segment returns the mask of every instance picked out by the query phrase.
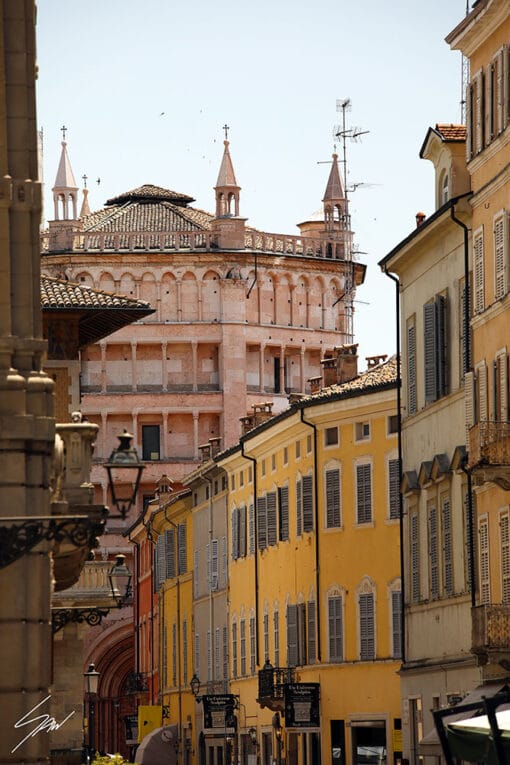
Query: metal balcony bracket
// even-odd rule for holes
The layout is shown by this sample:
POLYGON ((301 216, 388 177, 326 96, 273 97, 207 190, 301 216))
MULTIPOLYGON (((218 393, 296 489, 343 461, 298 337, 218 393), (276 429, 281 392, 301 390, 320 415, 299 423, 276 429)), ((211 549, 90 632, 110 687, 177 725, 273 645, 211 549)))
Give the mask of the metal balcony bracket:
POLYGON ((101 624, 103 618, 108 615, 110 609, 93 607, 89 608, 84 608, 52 609, 52 633, 54 634, 62 629, 69 623, 86 623, 90 626, 96 626, 101 624))

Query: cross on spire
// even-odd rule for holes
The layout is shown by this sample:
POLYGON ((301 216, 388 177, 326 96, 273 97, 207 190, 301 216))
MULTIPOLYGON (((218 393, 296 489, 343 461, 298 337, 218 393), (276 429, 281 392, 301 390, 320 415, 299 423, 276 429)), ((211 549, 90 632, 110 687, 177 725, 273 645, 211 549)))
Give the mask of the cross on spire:
POLYGON ((88 177, 85 173, 82 177, 82 178, 84 182, 84 188, 87 188, 87 183, 88 177))
POLYGON ((225 132, 225 140, 228 140, 228 132, 230 128, 225 122, 225 126, 224 124, 223 129, 225 132))
POLYGON ((60 129, 62 133, 63 137, 64 142, 66 137, 67 128, 64 124, 60 129))

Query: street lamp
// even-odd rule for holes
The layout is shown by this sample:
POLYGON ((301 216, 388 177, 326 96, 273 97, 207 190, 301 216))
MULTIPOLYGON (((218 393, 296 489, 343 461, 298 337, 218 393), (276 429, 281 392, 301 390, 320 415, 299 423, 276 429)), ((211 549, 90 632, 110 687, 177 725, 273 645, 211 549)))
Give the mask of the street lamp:
POLYGON ((95 705, 98 688, 99 677, 100 673, 95 670, 95 666, 92 662, 84 674, 86 696, 88 701, 88 730, 87 753, 87 763, 92 761, 95 750, 95 705))
POLYGON ((128 514, 130 509, 135 502, 142 473, 145 466, 141 461, 135 448, 131 443, 133 436, 126 429, 118 436, 120 443, 117 449, 113 450, 108 461, 104 465, 108 475, 108 480, 113 504, 118 511, 118 515, 109 515, 109 518, 120 519, 124 520, 128 514), (126 471, 130 471, 133 476, 128 488, 126 484, 126 471))
POLYGON ((125 555, 121 554, 116 556, 115 563, 110 570, 108 574, 108 578, 113 598, 116 602, 119 608, 126 604, 131 595, 131 583, 132 575, 125 563, 125 555))
POLYGON ((197 703, 201 701, 201 697, 199 695, 201 684, 199 679, 196 673, 194 673, 191 679, 190 684, 191 691, 197 702, 197 703))

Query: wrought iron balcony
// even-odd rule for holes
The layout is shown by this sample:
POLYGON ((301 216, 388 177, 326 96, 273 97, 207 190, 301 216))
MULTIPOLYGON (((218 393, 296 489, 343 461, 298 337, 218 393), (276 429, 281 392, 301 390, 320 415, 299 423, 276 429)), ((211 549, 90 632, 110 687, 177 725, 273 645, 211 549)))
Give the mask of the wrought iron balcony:
POLYGON ((477 606, 472 609, 472 652, 480 656, 485 656, 492 652, 510 654, 510 604, 495 604, 477 606))
POLYGON ((476 483, 480 484, 491 481, 495 483, 505 490, 510 490, 510 422, 491 422, 485 421, 476 424, 469 430, 469 445, 468 468, 472 470, 476 483))
POLYGON ((146 673, 134 672, 134 671, 129 674, 126 682, 125 693, 130 695, 140 693, 147 692, 149 688, 148 681, 146 673))
POLYGON ((258 697, 257 701, 262 708, 267 707, 275 711, 283 711, 284 707, 284 688, 286 684, 295 682, 296 678, 296 673, 295 668, 291 667, 285 668, 273 667, 268 661, 258 673, 258 697))

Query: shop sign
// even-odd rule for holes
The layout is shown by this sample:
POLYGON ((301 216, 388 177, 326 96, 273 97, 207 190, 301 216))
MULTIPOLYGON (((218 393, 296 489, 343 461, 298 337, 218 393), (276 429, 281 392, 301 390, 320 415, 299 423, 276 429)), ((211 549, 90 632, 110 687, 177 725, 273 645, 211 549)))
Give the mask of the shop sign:
POLYGON ((320 683, 286 683, 284 687, 285 711, 285 724, 287 728, 313 728, 320 727, 320 683))

